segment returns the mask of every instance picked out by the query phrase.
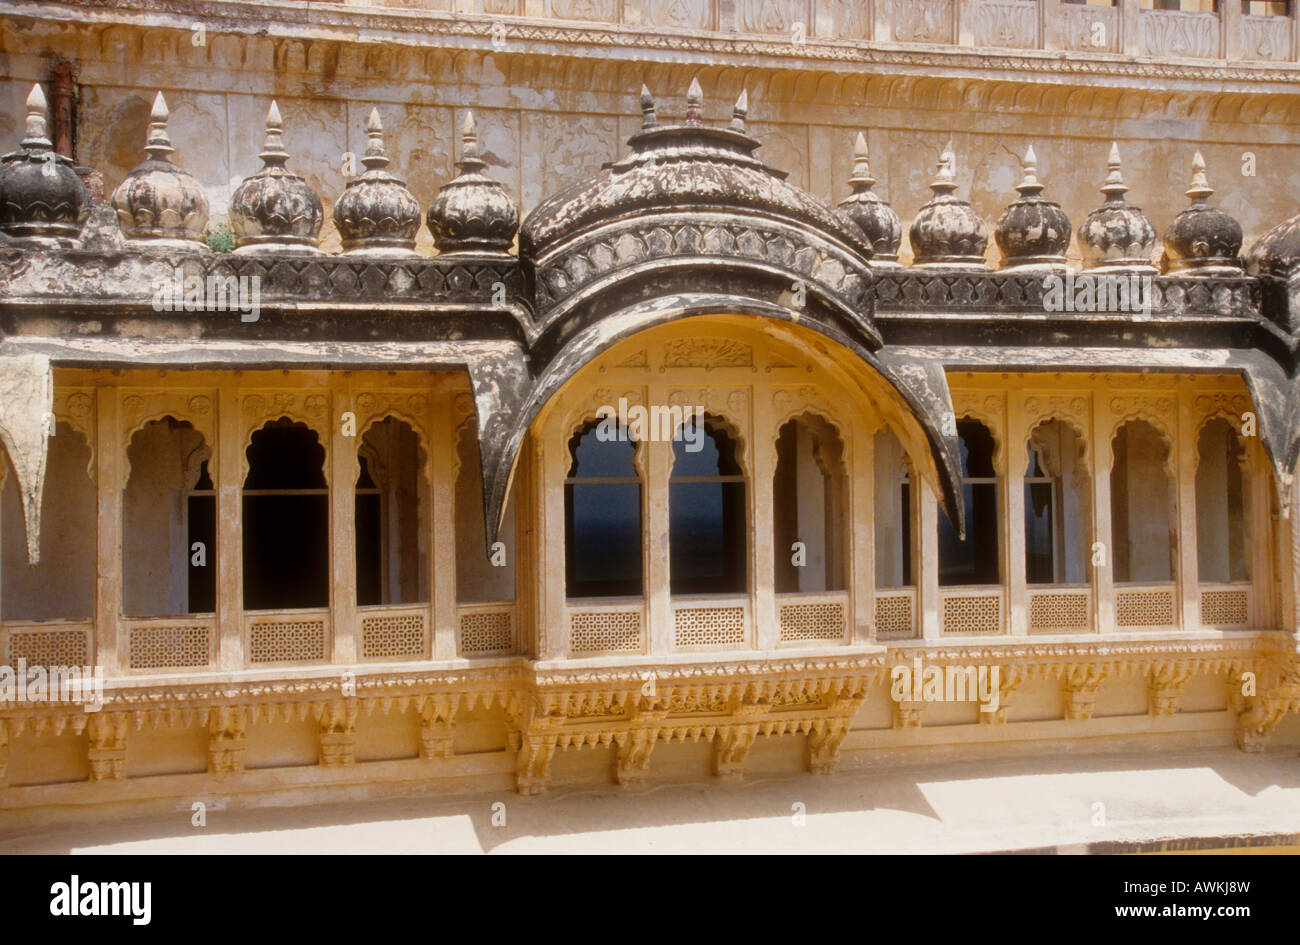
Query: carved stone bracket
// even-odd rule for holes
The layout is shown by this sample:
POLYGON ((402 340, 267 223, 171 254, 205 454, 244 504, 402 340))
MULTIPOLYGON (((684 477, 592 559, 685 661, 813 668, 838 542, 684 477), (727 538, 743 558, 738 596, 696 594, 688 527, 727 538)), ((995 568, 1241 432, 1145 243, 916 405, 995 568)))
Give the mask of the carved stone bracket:
POLYGON ((1065 698, 1064 717, 1070 720, 1086 720, 1091 719, 1099 688, 1107 675, 1106 667, 1092 664, 1069 666, 1062 677, 1063 693, 1065 698))
POLYGON ((1262 675, 1267 681, 1260 684, 1258 695, 1245 698, 1245 709, 1238 715, 1236 737, 1239 749, 1249 752, 1263 751, 1274 728, 1288 712, 1300 712, 1300 652, 1292 652, 1286 655, 1284 664, 1279 668, 1269 667, 1262 675))
POLYGON ((320 749, 319 762, 321 766, 330 767, 355 765, 356 724, 358 704, 355 698, 329 701, 321 707, 319 719, 320 729, 320 749))
POLYGON ((215 774, 239 772, 243 770, 246 745, 246 732, 249 719, 248 707, 234 705, 213 707, 208 718, 208 730, 209 734, 208 751, 209 758, 208 771, 215 774))
POLYGON ((725 780, 740 780, 743 776, 743 768, 749 752, 759 732, 759 726, 756 722, 721 727, 715 736, 713 769, 716 777, 725 780))
POLYGON ((1005 724, 1007 711, 1011 701, 1016 691, 1025 680, 1027 674, 1020 667, 1003 665, 999 669, 999 696, 997 708, 990 711, 979 711, 979 720, 980 724, 997 725, 1005 724))
POLYGON ((1148 712, 1154 716, 1170 716, 1178 712, 1185 685, 1192 673, 1191 667, 1186 665, 1166 664, 1153 670, 1149 676, 1148 697, 1148 712))
POLYGON ((420 757, 425 760, 450 758, 453 754, 454 722, 456 707, 456 700, 454 696, 431 697, 420 706, 420 757))
POLYGON ((90 716, 87 725, 87 732, 89 740, 88 755, 90 767, 90 781, 121 780, 125 775, 126 745, 129 717, 126 713, 115 713, 99 712, 90 716))
POLYGON ((924 700, 901 700, 893 702, 893 729, 910 729, 922 727, 922 717, 924 706, 924 700))

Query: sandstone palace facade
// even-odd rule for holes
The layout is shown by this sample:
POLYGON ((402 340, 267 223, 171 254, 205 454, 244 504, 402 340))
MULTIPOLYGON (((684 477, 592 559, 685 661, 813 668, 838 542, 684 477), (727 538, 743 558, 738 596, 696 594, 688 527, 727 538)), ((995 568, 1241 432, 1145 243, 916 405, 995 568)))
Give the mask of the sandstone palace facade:
POLYGON ((1225 745, 1270 752, 1300 745, 1298 340, 1300 325, 1300 23, 1289 3, 1011 0, 369 0, 288 5, 242 0, 9 0, 0 29, 0 664, 91 668, 103 677, 102 705, 0 695, 0 824, 184 809, 193 798, 254 805, 431 791, 515 790, 858 767, 904 760, 1225 745), (895 687, 899 667, 993 681, 983 701, 895 687))

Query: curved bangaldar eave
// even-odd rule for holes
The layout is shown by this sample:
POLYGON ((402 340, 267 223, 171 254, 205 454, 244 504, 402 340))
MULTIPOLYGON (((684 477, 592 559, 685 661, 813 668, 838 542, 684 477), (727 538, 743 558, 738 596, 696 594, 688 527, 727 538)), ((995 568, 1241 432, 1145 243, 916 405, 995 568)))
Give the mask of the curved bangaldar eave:
MULTIPOLYGON (((488 543, 495 541, 524 438, 551 401, 567 383, 615 345, 663 325, 688 318, 698 319, 702 327, 710 322, 755 330, 770 325, 781 325, 787 333, 796 334, 801 326, 832 343, 822 345, 829 355, 827 363, 856 386, 864 404, 874 399, 885 401, 903 426, 901 439, 912 444, 919 474, 936 488, 946 513, 964 536, 965 515, 960 486, 960 455, 956 438, 943 436, 943 417, 951 414, 950 399, 946 404, 918 396, 915 386, 904 382, 861 344, 832 325, 804 318, 801 313, 760 300, 708 294, 681 294, 653 298, 613 312, 572 338, 549 361, 530 388, 499 453, 494 456, 494 469, 484 469, 488 543)), ((947 387, 941 386, 942 395, 947 398, 947 387)))

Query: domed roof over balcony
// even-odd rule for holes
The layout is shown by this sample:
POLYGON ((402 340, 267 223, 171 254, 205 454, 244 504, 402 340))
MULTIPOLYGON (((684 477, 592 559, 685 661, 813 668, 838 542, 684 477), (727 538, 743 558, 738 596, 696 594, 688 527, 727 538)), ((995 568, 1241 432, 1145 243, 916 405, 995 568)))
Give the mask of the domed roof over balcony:
POLYGON ((619 216, 656 209, 750 210, 785 217, 824 232, 867 257, 872 249, 859 228, 848 218, 787 179, 788 174, 765 165, 753 155, 762 143, 746 133, 747 93, 740 94, 730 124, 723 129, 704 125, 702 91, 697 80, 690 85, 684 122, 660 125, 649 90, 642 88, 643 128, 629 139, 630 155, 604 166, 598 175, 564 189, 541 203, 522 224, 521 249, 533 256, 544 252, 551 244, 589 226, 619 216))
POLYGON ((722 294, 767 294, 781 309, 802 308, 804 291, 852 321, 879 346, 879 338, 869 320, 870 242, 851 218, 787 179, 787 174, 764 165, 754 154, 761 143, 746 132, 747 96, 741 92, 728 127, 705 126, 700 84, 692 81, 683 122, 660 124, 650 92, 642 88, 642 129, 629 138, 630 154, 604 166, 597 175, 568 187, 540 203, 521 224, 520 255, 535 268, 537 305, 545 330, 561 312, 590 305, 592 298, 616 283, 631 292, 630 281, 659 279, 660 289, 677 278, 683 291, 704 292, 710 285, 722 294), (798 303, 777 297, 794 291, 798 303))

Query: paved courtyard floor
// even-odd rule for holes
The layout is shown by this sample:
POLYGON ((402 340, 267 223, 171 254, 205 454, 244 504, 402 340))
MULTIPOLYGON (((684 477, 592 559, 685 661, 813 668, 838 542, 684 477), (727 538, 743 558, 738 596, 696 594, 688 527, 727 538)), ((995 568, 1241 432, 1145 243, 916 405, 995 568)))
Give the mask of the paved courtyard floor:
POLYGON ((666 853, 677 852, 824 853, 828 852, 957 853, 1047 849, 1070 852, 1237 846, 1255 837, 1256 851, 1300 849, 1300 758, 1293 749, 1250 755, 1226 748, 1147 754, 1113 754, 949 763, 847 770, 830 777, 796 774, 730 783, 676 783, 625 790, 613 786, 556 789, 538 798, 506 793, 402 798, 308 807, 208 811, 206 827, 193 827, 187 810, 172 819, 59 828, 29 834, 0 836, 0 852, 149 853, 528 853, 545 852, 666 853))

